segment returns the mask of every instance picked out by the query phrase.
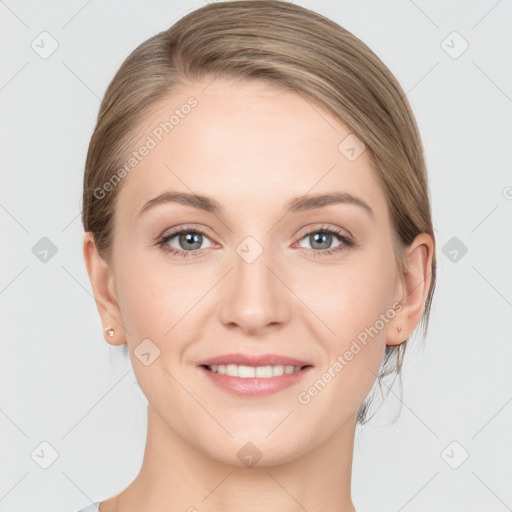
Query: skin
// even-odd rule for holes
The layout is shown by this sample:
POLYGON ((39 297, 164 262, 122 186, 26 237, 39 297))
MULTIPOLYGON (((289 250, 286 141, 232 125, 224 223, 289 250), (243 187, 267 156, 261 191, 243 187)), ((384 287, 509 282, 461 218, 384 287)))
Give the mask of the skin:
MULTIPOLYGON (((156 512, 172 510, 235 511, 243 505, 244 511, 354 511, 350 493, 352 459, 357 410, 373 386, 386 345, 397 345, 410 336, 420 321, 429 286, 433 245, 430 236, 421 233, 406 251, 406 275, 397 268, 392 248, 391 227, 385 198, 366 151, 351 163, 337 148, 350 130, 319 105, 292 92, 257 81, 250 82, 216 79, 207 88, 205 83, 188 85, 162 101, 140 129, 141 141, 176 108, 193 95, 199 103, 122 182, 116 213, 111 264, 100 259, 90 233, 84 233, 83 253, 103 326, 113 325, 116 335, 105 339, 114 346, 127 343, 136 379, 148 400, 148 433, 142 468, 127 490, 101 503, 100 512, 149 510, 156 512), (215 387, 196 366, 206 358, 233 352, 288 355, 308 362, 314 366, 299 384, 265 397, 239 397, 215 387), (348 348, 357 335, 402 299, 402 309, 306 406, 298 401, 297 394, 309 388, 348 348), (348 192, 364 200, 374 212, 373 217, 357 205, 344 203, 283 215, 285 204, 294 197, 335 191, 348 192), (185 258, 167 253, 157 243, 160 237, 186 224, 206 230, 198 256, 185 258), (144 203, 165 190, 203 194, 216 199, 226 211, 217 215, 177 203, 161 204, 137 217, 144 203), (356 244, 327 256, 320 251, 344 245, 336 236, 316 247, 310 234, 322 233, 321 225, 352 234, 356 244), (258 241, 264 252, 249 264, 235 250, 248 235, 258 241), (134 355, 135 348, 148 337, 161 353, 148 367, 134 355), (250 440, 263 455, 254 467, 245 467, 236 454, 250 440)), ((189 247, 176 236, 166 244, 185 252, 189 247)))

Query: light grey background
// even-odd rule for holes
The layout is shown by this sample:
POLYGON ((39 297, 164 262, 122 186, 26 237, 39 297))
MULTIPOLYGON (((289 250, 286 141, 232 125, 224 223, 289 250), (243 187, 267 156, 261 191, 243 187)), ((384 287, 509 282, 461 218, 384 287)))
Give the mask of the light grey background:
MULTIPOLYGON (((199 1, 117 1, 82 0, 45 2, 0 0, 1 69, 0 73, 1 151, 0 223, 2 235, 0 257, 1 400, 0 413, 1 438, 0 511, 68 512, 118 493, 136 476, 142 459, 146 424, 146 401, 136 383, 129 361, 105 342, 81 252, 81 188, 86 151, 102 95, 118 67, 134 47, 203 3, 199 1), (44 236, 54 243, 58 252, 43 263, 32 250, 44 236), (45 30, 58 42, 58 49, 44 60, 30 44, 50 49, 51 40, 40 35, 45 30), (47 470, 39 466, 53 453, 46 440, 59 456, 47 470)), ((392 427, 387 420, 398 408, 398 388, 394 388, 378 417, 357 432, 354 463, 353 496, 357 511, 512 511, 512 339, 512 244, 511 240, 512 200, 511 143, 512 100, 511 51, 512 1, 452 1, 400 0, 384 1, 295 0, 299 4, 330 17, 366 42, 396 74, 411 102, 422 133, 429 172, 438 249, 438 283, 429 333, 424 349, 409 347, 404 372, 404 391, 401 417, 392 427), (455 236, 468 249, 453 262, 449 242, 455 236), (470 47, 454 59, 466 42, 470 47)))

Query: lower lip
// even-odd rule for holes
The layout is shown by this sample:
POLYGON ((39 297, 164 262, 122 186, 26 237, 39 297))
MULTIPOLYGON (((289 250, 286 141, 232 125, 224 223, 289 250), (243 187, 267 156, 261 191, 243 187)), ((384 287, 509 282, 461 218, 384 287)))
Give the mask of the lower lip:
POLYGON ((308 371, 313 367, 307 366, 299 371, 270 378, 240 378, 214 372, 204 367, 198 367, 214 384, 227 391, 239 396, 263 396, 278 392, 284 389, 292 386, 300 382, 308 371))

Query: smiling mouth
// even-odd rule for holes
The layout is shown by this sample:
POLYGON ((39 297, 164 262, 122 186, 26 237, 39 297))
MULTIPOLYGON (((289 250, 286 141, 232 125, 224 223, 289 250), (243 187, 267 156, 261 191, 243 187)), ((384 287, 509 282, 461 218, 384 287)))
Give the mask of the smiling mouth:
POLYGON ((235 377, 247 379, 254 378, 260 378, 267 379, 284 375, 287 375, 299 372, 305 368, 311 367, 311 365, 298 366, 286 365, 251 366, 231 364, 225 365, 202 365, 202 367, 214 373, 235 377))

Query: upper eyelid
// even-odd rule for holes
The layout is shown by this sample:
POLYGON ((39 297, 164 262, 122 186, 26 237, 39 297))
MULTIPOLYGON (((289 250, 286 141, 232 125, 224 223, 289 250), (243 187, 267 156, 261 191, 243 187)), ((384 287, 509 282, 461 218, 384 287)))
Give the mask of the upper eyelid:
POLYGON ((301 238, 315 232, 322 232, 327 231, 339 236, 342 235, 352 239, 354 238, 352 234, 347 229, 338 227, 330 226, 323 224, 316 227, 303 228, 305 229, 301 231, 302 235, 299 235, 301 238))

